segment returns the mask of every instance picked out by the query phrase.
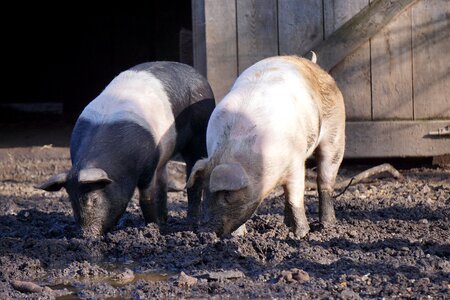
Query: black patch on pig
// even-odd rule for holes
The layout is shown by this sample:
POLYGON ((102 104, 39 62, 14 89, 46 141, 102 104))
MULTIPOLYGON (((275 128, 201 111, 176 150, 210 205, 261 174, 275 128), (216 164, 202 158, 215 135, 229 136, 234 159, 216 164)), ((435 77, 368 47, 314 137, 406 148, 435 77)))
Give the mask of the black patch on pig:
POLYGON ((72 163, 75 168, 79 170, 95 162, 95 167, 102 168, 114 182, 121 182, 123 189, 132 194, 136 185, 147 186, 150 182, 160 156, 160 152, 151 133, 146 128, 135 122, 122 120, 112 123, 108 123, 98 124, 84 118, 80 118, 77 122, 73 131, 71 139, 71 153, 72 163))
POLYGON ((207 156, 206 149, 206 130, 209 118, 215 106, 214 96, 210 87, 206 79, 192 67, 181 63, 165 61, 144 63, 136 66, 130 70, 148 72, 161 81, 165 91, 171 104, 172 111, 175 117, 175 127, 177 132, 175 152, 180 152, 188 165, 188 169, 199 159, 207 156))
POLYGON ((96 226, 101 226, 107 230, 114 226, 125 211, 136 187, 143 188, 149 186, 160 157, 160 152, 151 133, 139 124, 133 121, 123 120, 111 123, 98 123, 82 117, 78 120, 72 133, 71 142, 71 149, 72 167, 69 173, 66 189, 69 195, 74 212, 74 216, 78 223, 88 224, 95 221, 96 226), (79 185, 78 180, 78 175, 81 169, 90 167, 101 168, 107 173, 112 182, 103 187, 98 192, 105 201, 98 202, 94 211, 86 209, 86 196, 94 191, 92 186, 79 185))

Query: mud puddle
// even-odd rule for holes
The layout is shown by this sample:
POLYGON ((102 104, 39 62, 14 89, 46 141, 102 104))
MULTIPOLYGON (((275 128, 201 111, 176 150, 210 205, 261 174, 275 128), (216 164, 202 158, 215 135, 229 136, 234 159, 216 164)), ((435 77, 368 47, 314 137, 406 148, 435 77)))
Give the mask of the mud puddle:
MULTIPOLYGON (((87 287, 91 285, 100 285, 104 284, 109 285, 114 288, 120 288, 129 284, 136 284, 139 280, 147 283, 152 282, 166 281, 175 274, 170 274, 163 272, 149 271, 139 272, 135 272, 130 269, 126 268, 121 271, 119 271, 121 267, 108 264, 107 267, 115 273, 109 276, 104 276, 75 280, 65 279, 61 280, 57 283, 53 282, 48 282, 41 285, 46 286, 55 291, 60 291, 61 296, 54 297, 55 299, 62 300, 71 300, 82 299, 77 295, 87 287)), ((120 297, 116 299, 121 299, 120 297)))

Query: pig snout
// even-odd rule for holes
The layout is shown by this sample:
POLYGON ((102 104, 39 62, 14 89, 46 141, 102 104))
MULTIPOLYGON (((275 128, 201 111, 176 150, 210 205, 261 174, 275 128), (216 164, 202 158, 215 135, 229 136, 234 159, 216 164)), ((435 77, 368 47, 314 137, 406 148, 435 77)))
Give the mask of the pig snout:
POLYGON ((82 234, 82 236, 86 238, 93 237, 98 237, 106 233, 112 226, 108 225, 104 220, 100 220, 97 216, 93 217, 95 216, 90 215, 89 217, 85 216, 79 222, 82 234))

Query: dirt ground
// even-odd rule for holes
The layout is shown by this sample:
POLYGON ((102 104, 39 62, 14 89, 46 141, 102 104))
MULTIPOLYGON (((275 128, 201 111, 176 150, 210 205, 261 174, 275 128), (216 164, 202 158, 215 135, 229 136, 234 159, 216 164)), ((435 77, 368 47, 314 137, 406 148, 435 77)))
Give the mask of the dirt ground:
MULTIPOLYGON (((335 203, 338 222, 334 228, 319 231, 316 227, 318 207, 316 191, 306 191, 306 200, 309 219, 315 229, 306 238, 299 240, 293 237, 283 223, 284 197, 269 197, 247 223, 248 236, 219 239, 213 234, 197 234, 185 230, 187 204, 185 192, 170 192, 168 227, 160 229, 153 224, 145 225, 135 196, 117 227, 101 238, 83 239, 73 219, 70 205, 66 192, 49 193, 32 188, 53 174, 68 169, 70 165, 67 147, 0 148, 0 299, 121 299, 214 298, 253 299, 257 298, 334 299, 450 299, 450 170, 429 166, 399 170, 405 177, 403 183, 387 176, 351 186, 335 203)), ((340 172, 341 179, 349 177, 368 167, 367 165, 345 164, 340 172)))

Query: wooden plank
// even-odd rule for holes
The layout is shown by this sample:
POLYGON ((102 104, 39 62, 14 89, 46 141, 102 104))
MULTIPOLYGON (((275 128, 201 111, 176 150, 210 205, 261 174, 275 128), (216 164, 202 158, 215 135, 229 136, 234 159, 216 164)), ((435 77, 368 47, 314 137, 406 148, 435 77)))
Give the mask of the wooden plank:
MULTIPOLYGON (((371 120, 372 116, 371 105, 370 66, 370 42, 366 42, 345 58, 338 64, 334 68, 330 73, 335 79, 343 94, 346 108, 346 115, 348 120, 371 120)), ((347 1, 337 0, 324 1, 325 31, 325 42, 329 41, 331 35, 339 28, 369 4, 369 0, 349 0, 347 1)), ((330 59, 324 56, 319 47, 317 51, 318 57, 318 63, 328 69, 332 65, 328 62, 330 59)))
POLYGON ((371 43, 371 60, 372 82, 372 98, 373 120, 413 120, 412 74, 411 29, 411 9, 408 9, 394 19, 372 38, 371 43))
MULTIPOLYGON (((330 70, 350 53, 362 45, 395 17, 419 0, 374 0, 370 6, 366 5, 357 15, 344 24, 323 42, 318 45, 315 50, 322 59, 321 64, 325 69, 330 70)), ((338 11, 345 16, 351 14, 354 9, 353 4, 359 6, 360 3, 364 3, 364 1, 352 0, 348 1, 342 0, 330 0, 325 2, 325 23, 330 17, 330 13, 333 20, 333 13, 338 11), (341 7, 347 7, 343 11, 341 7)))
POLYGON ((237 0, 237 18, 238 52, 238 66, 239 74, 243 72, 247 67, 264 58, 277 55, 278 51, 277 6, 276 0, 237 0))
POLYGON ((450 119, 448 120, 424 121, 388 121, 356 122, 347 122, 346 127, 346 145, 345 158, 360 158, 383 157, 420 157, 444 155, 450 153, 450 138, 446 137, 434 137, 427 134, 430 132, 446 126, 450 124, 450 119))
POLYGON ((413 33, 412 37, 413 49, 414 109, 415 119, 438 119, 450 117, 450 61, 449 57, 450 41, 450 2, 447 0, 428 0, 421 1, 412 9, 412 19, 413 33))
POLYGON ((192 8, 192 31, 193 37, 193 56, 194 68, 198 70, 202 75, 206 76, 206 49, 205 26, 205 4, 204 0, 192 0, 191 6, 192 8))
POLYGON ((280 55, 302 55, 323 40, 323 13, 322 1, 312 0, 304 0, 300 1, 294 0, 278 0, 279 51, 280 55))
POLYGON ((225 1, 205 0, 205 15, 206 43, 207 47, 206 52, 207 72, 207 76, 212 88, 217 102, 219 102, 229 90, 237 76, 238 72, 237 67, 236 16, 236 1, 225 1))

